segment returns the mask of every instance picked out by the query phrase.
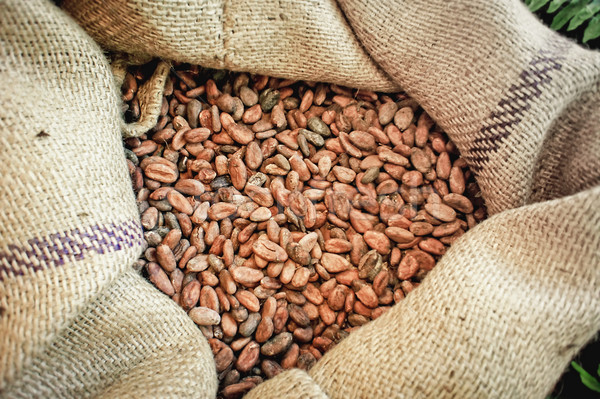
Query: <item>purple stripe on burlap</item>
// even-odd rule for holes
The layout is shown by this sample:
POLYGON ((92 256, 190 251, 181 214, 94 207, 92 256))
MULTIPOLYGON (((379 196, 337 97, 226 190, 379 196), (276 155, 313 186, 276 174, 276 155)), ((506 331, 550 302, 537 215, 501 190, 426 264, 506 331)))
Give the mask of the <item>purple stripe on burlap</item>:
POLYGON ((9 276, 22 275, 29 271, 35 271, 63 265, 67 262, 81 260, 93 253, 100 254, 111 253, 143 245, 143 234, 141 224, 136 221, 128 221, 129 222, 100 224, 82 228, 77 228, 43 237, 38 237, 28 240, 26 244, 18 245, 14 244, 8 245, 8 250, 0 250, 0 282, 9 276))
POLYGON ((548 43, 548 47, 538 51, 526 68, 521 72, 516 83, 510 86, 505 96, 498 103, 495 109, 486 120, 480 130, 477 138, 470 143, 464 157, 471 169, 476 173, 482 170, 488 161, 491 153, 495 153, 502 143, 522 120, 525 114, 531 107, 531 103, 541 96, 543 87, 552 81, 552 72, 562 68, 561 62, 564 58, 564 51, 572 44, 567 40, 555 38, 548 43))

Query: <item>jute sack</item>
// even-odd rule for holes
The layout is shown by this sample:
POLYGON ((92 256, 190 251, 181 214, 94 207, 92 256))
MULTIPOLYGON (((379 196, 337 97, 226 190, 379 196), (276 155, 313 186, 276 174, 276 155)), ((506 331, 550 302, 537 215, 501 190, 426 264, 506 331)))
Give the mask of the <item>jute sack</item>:
POLYGON ((185 313, 131 269, 143 248, 142 232, 121 143, 119 100, 108 63, 98 46, 62 11, 49 1, 10 1, 0 2, 0 81, 4 83, 0 95, 0 304, 0 398, 71 397, 148 397, 149 393, 161 397, 214 397, 217 385, 212 354, 205 339, 185 313))
MULTIPOLYGON (((600 98, 600 55, 582 49, 543 27, 518 0, 481 2, 469 1, 340 1, 342 13, 333 2, 318 3, 328 11, 317 15, 295 14, 294 25, 281 18, 272 32, 268 23, 248 31, 252 21, 270 22, 272 8, 264 7, 262 2, 202 2, 135 1, 103 8, 104 2, 90 0, 78 2, 67 1, 64 6, 105 48, 269 74, 282 77, 315 79, 365 88, 361 82, 374 82, 370 88, 392 90, 398 85, 412 95, 451 136, 477 176, 492 217, 458 240, 420 287, 382 317, 355 332, 325 356, 307 373, 297 370, 285 372, 253 389, 247 397, 389 397, 543 397, 551 388, 570 359, 600 328, 600 148, 600 114, 595 106, 600 98), (333 51, 330 58, 297 56, 314 53, 299 44, 304 40, 327 41, 329 37, 319 37, 321 26, 342 26, 348 34, 336 45, 363 54, 363 58, 346 59, 333 51), (213 60, 200 60, 192 49, 212 40, 216 48, 237 49, 213 60), (254 56, 249 63, 227 61, 249 49, 254 56), (175 49, 190 48, 188 55, 162 53, 167 43, 175 49), (341 68, 347 76, 362 76, 361 80, 339 81, 341 68), (291 45, 285 37, 293 26, 297 35, 291 45), (273 58, 273 46, 284 52, 273 58), (264 31, 270 33, 269 41, 261 40, 264 31), (204 23, 215 14, 217 23, 204 23), (228 35, 218 37, 224 26, 228 35), (190 32, 189 19, 196 23, 190 32)), ((309 3, 294 1, 289 4, 292 10, 311 8, 309 3)))

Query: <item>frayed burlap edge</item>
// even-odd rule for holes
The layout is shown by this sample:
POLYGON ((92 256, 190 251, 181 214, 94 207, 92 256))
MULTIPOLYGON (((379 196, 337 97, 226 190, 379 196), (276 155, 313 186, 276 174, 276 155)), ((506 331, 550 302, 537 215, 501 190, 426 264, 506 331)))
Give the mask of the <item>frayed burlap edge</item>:
MULTIPOLYGON (((162 104, 164 89, 171 65, 169 62, 160 59, 153 74, 138 90, 137 95, 140 107, 140 119, 136 122, 128 123, 123 119, 121 123, 121 127, 122 133, 124 138, 138 137, 154 127, 158 120, 162 104)), ((128 67, 135 65, 141 65, 150 61, 151 57, 138 57, 127 54, 116 54, 113 59, 111 66, 117 87, 119 87, 123 84, 128 67)))

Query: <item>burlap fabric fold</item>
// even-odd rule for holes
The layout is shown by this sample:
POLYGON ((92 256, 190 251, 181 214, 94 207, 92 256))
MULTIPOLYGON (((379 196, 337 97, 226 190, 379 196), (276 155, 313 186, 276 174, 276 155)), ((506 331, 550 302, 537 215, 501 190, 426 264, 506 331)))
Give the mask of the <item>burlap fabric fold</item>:
POLYGON ((183 2, 175 0, 137 0, 133 1, 65 0, 62 5, 84 28, 92 37, 109 50, 135 54, 156 56, 166 59, 203 65, 208 67, 250 72, 286 78, 330 82, 358 88, 392 91, 400 89, 370 58, 354 35, 335 1, 295 0, 248 1, 242 0, 198 0, 183 2))
MULTIPOLYGON (((121 121, 121 128, 123 137, 138 137, 145 133, 156 125, 161 108, 165 84, 170 70, 170 63, 161 59, 158 63, 152 75, 137 91, 137 97, 140 107, 140 117, 137 121, 128 123, 123 118, 121 121)), ((147 57, 141 57, 129 56, 125 54, 116 54, 111 62, 111 67, 115 80, 116 86, 119 87, 123 84, 128 67, 135 65, 141 65, 152 60, 147 57)))
POLYGON ((69 397, 148 397, 148 393, 162 397, 214 397, 217 384, 212 355, 206 340, 184 312, 132 270, 132 265, 143 249, 142 231, 122 148, 118 95, 108 63, 98 46, 62 11, 48 1, 0 1, 0 79, 4 84, 0 97, 0 311, 0 398, 69 397))
POLYGON ((492 217, 457 241, 419 288, 382 317, 355 332, 327 354, 307 373, 297 370, 285 372, 253 389, 247 398, 309 397, 392 397, 405 398, 508 397, 541 398, 549 392, 572 356, 600 329, 600 116, 596 109, 600 99, 600 54, 579 48, 541 25, 519 1, 349 1, 312 3, 295 0, 281 5, 261 2, 216 1, 173 3, 162 0, 112 3, 92 1, 65 1, 65 7, 104 48, 290 78, 318 80, 383 90, 405 89, 448 132, 476 175, 492 217))

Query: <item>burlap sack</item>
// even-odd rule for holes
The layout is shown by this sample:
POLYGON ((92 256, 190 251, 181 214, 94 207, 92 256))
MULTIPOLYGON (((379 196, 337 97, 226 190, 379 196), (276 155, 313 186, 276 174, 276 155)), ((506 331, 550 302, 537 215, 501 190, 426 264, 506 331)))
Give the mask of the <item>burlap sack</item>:
POLYGON ((117 91, 106 59, 92 39, 51 2, 14 0, 0 2, 0 80, 3 85, 0 95, 0 315, 0 398, 62 397, 148 397, 148 393, 162 397, 214 397, 217 385, 212 355, 206 340, 184 312, 132 270, 132 264, 141 253, 143 242, 142 231, 123 152, 117 91))
POLYGON ((357 331, 322 358, 310 372, 288 371, 262 384, 246 395, 251 398, 290 397, 499 397, 544 397, 572 357, 600 328, 600 148, 600 114, 595 106, 600 98, 600 54, 585 51, 542 26, 519 1, 340 1, 342 13, 333 2, 290 2, 287 9, 262 2, 202 2, 132 1, 126 5, 89 0, 66 2, 65 7, 106 48, 284 77, 327 81, 390 91, 399 85, 420 102, 454 140, 476 174, 489 210, 494 216, 459 239, 423 284, 390 312, 357 331))

